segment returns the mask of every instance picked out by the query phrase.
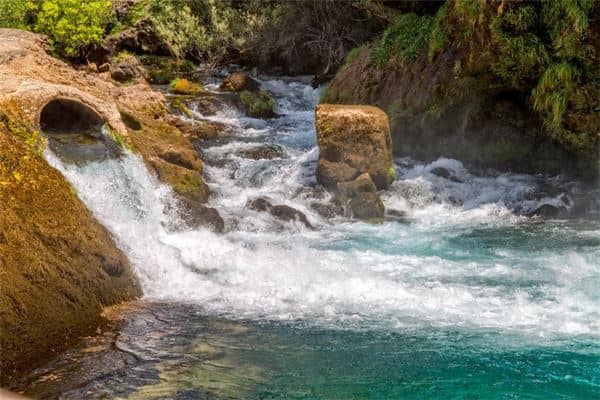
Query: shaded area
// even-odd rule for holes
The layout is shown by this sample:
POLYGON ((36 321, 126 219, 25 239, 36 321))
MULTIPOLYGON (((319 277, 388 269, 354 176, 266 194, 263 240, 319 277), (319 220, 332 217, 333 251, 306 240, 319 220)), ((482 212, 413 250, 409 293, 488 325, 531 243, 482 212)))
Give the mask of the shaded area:
POLYGON ((118 157, 121 152, 120 146, 111 138, 103 133, 103 126, 104 122, 101 116, 88 106, 78 101, 64 98, 56 98, 45 105, 40 114, 40 127, 48 139, 49 148, 62 160, 67 163, 83 163, 118 157))
POLYGON ((82 103, 74 100, 59 98, 50 101, 41 111, 40 120, 41 129, 45 132, 80 133, 100 134, 103 123, 103 119, 93 109, 82 103))

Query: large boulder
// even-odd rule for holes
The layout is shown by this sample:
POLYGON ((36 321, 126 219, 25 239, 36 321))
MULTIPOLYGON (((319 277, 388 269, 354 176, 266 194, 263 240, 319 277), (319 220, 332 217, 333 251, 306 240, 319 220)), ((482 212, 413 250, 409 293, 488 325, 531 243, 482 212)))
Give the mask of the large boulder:
POLYGON ((317 171, 317 181, 328 189, 336 191, 338 183, 350 181, 364 173, 369 173, 375 186, 379 190, 386 189, 393 179, 394 173, 391 150, 392 146, 387 115, 379 108, 371 106, 321 104, 316 109, 316 123, 317 137, 320 153, 317 171))

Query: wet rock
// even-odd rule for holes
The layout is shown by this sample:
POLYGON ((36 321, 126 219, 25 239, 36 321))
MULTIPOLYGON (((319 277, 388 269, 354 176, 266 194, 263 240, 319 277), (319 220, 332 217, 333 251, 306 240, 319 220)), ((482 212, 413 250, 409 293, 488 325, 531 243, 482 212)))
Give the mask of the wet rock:
POLYGON ((262 212, 268 212, 275 217, 283 221, 298 221, 304 224, 308 229, 313 229, 305 214, 293 208, 286 205, 274 205, 268 200, 262 197, 260 197, 248 202, 247 207, 252 210, 262 212))
POLYGON ((311 187, 299 187, 292 196, 292 198, 297 199, 297 198, 304 199, 322 199, 325 197, 325 193, 321 190, 311 187))
POLYGON ((383 221, 385 210, 383 203, 377 193, 377 189, 373 181, 368 173, 364 173, 351 182, 346 182, 338 183, 338 191, 342 200, 346 202, 351 212, 353 217, 369 222, 376 223, 383 221))
POLYGON ((565 208, 555 206, 550 204, 545 204, 538 207, 533 211, 527 214, 528 217, 537 216, 547 218, 553 218, 558 216, 565 208))
POLYGON ((200 203, 183 199, 180 203, 179 207, 181 211, 181 217, 189 228, 194 229, 201 227, 206 227, 218 233, 224 232, 225 226, 224 221, 216 209, 204 205, 200 203))
POLYGON ((455 172, 443 167, 436 167, 430 170, 430 172, 434 175, 459 183, 463 183, 463 181, 457 177, 456 178, 455 172))
POLYGON ((343 215, 344 211, 343 207, 337 204, 330 203, 326 203, 312 202, 309 206, 318 213, 322 217, 328 219, 334 218, 334 217, 343 215))
POLYGON ((89 162, 117 158, 121 155, 121 150, 117 144, 109 138, 92 136, 87 134, 68 133, 64 134, 58 133, 48 133, 46 136, 48 140, 48 146, 62 161, 68 164, 84 164, 89 162))
POLYGON ((214 102, 210 99, 206 98, 195 100, 194 105, 197 111, 203 115, 207 116, 211 116, 216 114, 218 111, 218 109, 214 102))
POLYGON ((263 91, 258 92, 242 91, 239 96, 241 102, 244 108, 246 115, 253 118, 263 118, 263 119, 276 117, 275 108, 275 103, 271 95, 263 91))
POLYGON ((326 188, 331 190, 337 188, 338 182, 344 182, 353 180, 359 175, 359 171, 345 163, 341 162, 332 162, 324 159, 320 159, 316 173, 317 175, 317 181, 326 188))
POLYGON ((259 90, 260 86, 258 82, 254 79, 250 77, 247 73, 241 72, 235 72, 225 77, 220 87, 221 90, 235 92, 247 91, 254 92, 259 90))
POLYGON ((118 61, 112 65, 110 70, 112 79, 122 83, 129 82, 139 79, 146 79, 147 76, 145 71, 135 56, 128 56, 118 61))
POLYGON ((385 214, 385 218, 393 221, 400 222, 406 222, 406 213, 403 211, 392 209, 386 209, 385 214))
POLYGON ((168 118, 168 122, 179 129, 183 134, 185 138, 191 141, 200 140, 213 140, 221 136, 226 135, 229 129, 226 125, 218 122, 208 121, 186 120, 174 116, 168 118))
POLYGON ((387 188, 393 180, 394 172, 392 160, 390 131, 387 115, 379 108, 367 106, 320 104, 316 110, 316 122, 317 136, 320 153, 317 171, 317 181, 329 189, 335 189, 338 183, 347 181, 363 173, 368 172, 376 187, 381 190, 387 188))
POLYGON ((265 146, 260 146, 249 149, 241 150, 236 153, 240 157, 252 159, 257 160, 264 159, 271 160, 277 158, 285 158, 285 153, 281 147, 272 145, 263 145, 265 146))

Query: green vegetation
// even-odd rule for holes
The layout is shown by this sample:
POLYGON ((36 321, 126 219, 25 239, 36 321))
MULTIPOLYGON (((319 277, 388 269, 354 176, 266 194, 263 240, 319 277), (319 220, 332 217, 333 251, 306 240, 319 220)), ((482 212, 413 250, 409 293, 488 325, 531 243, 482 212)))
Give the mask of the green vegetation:
POLYGON ((69 57, 79 56, 84 47, 94 43, 98 43, 103 39, 105 30, 113 15, 112 4, 109 0, 44 0, 40 6, 35 25, 36 30, 48 35, 55 47, 62 51, 69 57))
POLYGON ((255 93, 248 91, 242 91, 239 96, 241 101, 245 108, 247 115, 256 118, 267 118, 275 116, 274 110, 275 104, 273 98, 266 92, 262 91, 255 93))
POLYGON ((202 25, 200 20, 193 14, 189 6, 170 1, 160 0, 154 0, 150 7, 150 15, 149 19, 156 33, 161 39, 174 57, 181 58, 194 55, 197 56, 202 52, 206 52, 211 44, 211 39, 202 25))
POLYGON ((419 16, 413 13, 401 14, 393 25, 386 29, 381 38, 375 44, 372 50, 371 55, 372 59, 376 65, 383 68, 391 64, 397 63, 402 64, 414 60, 428 44, 430 34, 433 28, 433 19, 429 16, 419 16))
POLYGON ((12 28, 27 29, 31 22, 32 15, 35 10, 35 6, 32 0, 2 0, 0 3, 0 28, 12 28))

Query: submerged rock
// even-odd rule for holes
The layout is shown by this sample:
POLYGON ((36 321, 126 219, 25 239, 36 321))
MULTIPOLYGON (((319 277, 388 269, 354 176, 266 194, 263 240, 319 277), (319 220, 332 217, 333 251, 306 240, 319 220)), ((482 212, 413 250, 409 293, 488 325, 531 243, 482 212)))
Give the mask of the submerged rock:
POLYGON ((437 176, 459 183, 463 183, 463 181, 457 177, 456 178, 455 172, 443 167, 435 167, 429 172, 437 176))
POLYGON ((310 207, 318 213, 322 217, 328 219, 335 218, 335 217, 343 215, 344 211, 343 207, 337 204, 329 203, 311 202, 310 207))
POLYGON ((239 96, 241 102, 247 115, 253 118, 271 118, 276 117, 275 108, 275 103, 270 94, 264 91, 256 92, 251 92, 246 90, 241 92, 239 96))
POLYGON ((264 159, 270 160, 278 158, 285 158, 285 153, 280 146, 270 145, 262 145, 264 146, 259 146, 248 149, 241 150, 235 153, 241 157, 246 158, 257 160, 264 159))
POLYGON ((320 151, 319 161, 317 169, 317 181, 330 190, 336 189, 338 183, 351 180, 364 173, 369 173, 377 189, 384 189, 388 187, 393 179, 394 173, 391 150, 391 140, 387 115, 383 111, 375 107, 368 106, 335 105, 323 104, 316 107, 316 126, 318 143, 320 151))
POLYGON ((268 212, 275 217, 283 221, 298 221, 304 224, 308 229, 313 229, 313 227, 308 220, 305 214, 293 208, 286 205, 273 205, 270 201, 262 197, 260 197, 248 202, 247 207, 252 210, 262 212, 268 212))
POLYGON ((556 206, 549 204, 543 204, 531 212, 526 215, 530 217, 537 216, 547 218, 553 218, 558 216, 561 212, 565 210, 565 208, 556 206))

